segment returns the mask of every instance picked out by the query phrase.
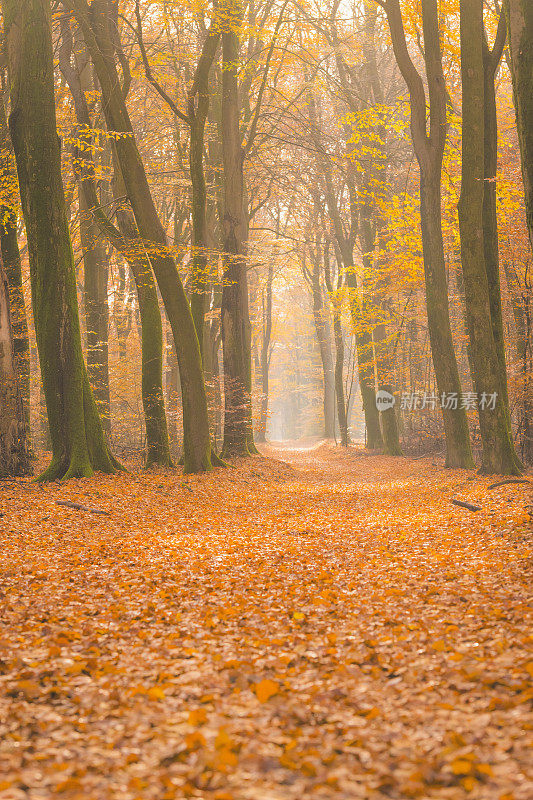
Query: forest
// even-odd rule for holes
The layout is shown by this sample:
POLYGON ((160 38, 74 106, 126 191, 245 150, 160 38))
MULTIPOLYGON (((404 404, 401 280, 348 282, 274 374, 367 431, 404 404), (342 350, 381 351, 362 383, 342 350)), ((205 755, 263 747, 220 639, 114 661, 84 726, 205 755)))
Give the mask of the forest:
POLYGON ((531 583, 533 516, 533 0, 0 0, 0 800, 179 800, 335 800, 426 799, 527 800, 533 796, 531 583))

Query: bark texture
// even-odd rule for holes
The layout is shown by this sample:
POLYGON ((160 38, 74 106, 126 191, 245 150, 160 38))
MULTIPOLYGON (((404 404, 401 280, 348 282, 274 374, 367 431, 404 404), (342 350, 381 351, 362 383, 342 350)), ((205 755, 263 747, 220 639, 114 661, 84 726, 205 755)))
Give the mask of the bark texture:
POLYGON ((508 421, 497 350, 492 323, 488 280, 485 261, 483 217, 485 161, 484 130, 484 93, 485 85, 483 61, 483 0, 460 0, 462 99, 462 177, 459 216, 462 267, 464 280, 467 322, 474 384, 478 397, 478 409, 483 452, 482 459, 482 471, 489 473, 520 474, 521 466, 515 452, 508 421), (496 393, 495 407, 483 406, 482 398, 496 393))
POLYGON ((533 250, 533 89, 533 3, 529 0, 504 0, 504 6, 507 22, 509 49, 516 117, 520 145, 527 221, 530 241, 533 250))
MULTIPOLYGON (((461 388, 450 323, 442 228, 441 197, 441 174, 446 135, 446 92, 441 53, 437 0, 422 0, 422 16, 425 60, 429 99, 429 132, 426 119, 426 95, 423 81, 408 53, 399 0, 386 0, 385 6, 396 59, 409 91, 411 110, 411 136, 420 171, 421 219, 427 314, 433 363, 439 394, 460 396, 461 388)), ((443 408, 442 413, 446 439, 446 466, 469 468, 474 466, 471 450, 466 411, 458 404, 457 408, 443 408)))
POLYGON ((239 120, 239 97, 238 76, 239 54, 239 32, 242 21, 242 7, 238 4, 227 8, 227 18, 222 35, 222 57, 223 61, 221 118, 224 182, 224 205, 223 228, 224 269, 221 308, 221 325, 223 349, 225 409, 222 456, 246 456, 255 450, 251 433, 251 336, 245 251, 246 243, 246 221, 244 211, 244 188, 243 165, 244 158, 239 120))
POLYGON ((111 30, 107 0, 93 0, 90 7, 85 0, 69 0, 81 29, 99 80, 107 126, 116 136, 115 147, 122 174, 139 233, 154 272, 174 338, 180 371, 183 405, 184 443, 184 472, 201 472, 211 469, 211 450, 206 392, 203 377, 200 347, 189 303, 154 203, 127 109, 115 61, 115 49, 111 30))
POLYGON ((10 476, 19 476, 29 474, 31 469, 28 447, 27 428, 19 375, 17 371, 15 345, 10 309, 10 294, 6 271, 0 258, 0 479, 10 476))
POLYGON ((11 113, 9 123, 16 159, 20 191, 28 241, 32 296, 36 335, 52 443, 53 459, 47 470, 40 476, 40 480, 88 476, 96 469, 112 473, 118 466, 108 449, 83 360, 72 249, 69 233, 65 200, 61 178, 60 147, 56 126, 50 8, 46 0, 28 0, 22 4, 12 0, 2 2, 10 71, 11 113))

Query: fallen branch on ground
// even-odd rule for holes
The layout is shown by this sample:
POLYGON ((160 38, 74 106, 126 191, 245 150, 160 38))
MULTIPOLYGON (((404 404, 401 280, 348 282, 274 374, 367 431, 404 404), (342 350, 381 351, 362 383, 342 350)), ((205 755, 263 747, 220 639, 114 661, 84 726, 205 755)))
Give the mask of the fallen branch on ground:
POLYGON ((451 499, 451 501, 454 505, 465 508, 469 510, 474 512, 475 511, 481 510, 481 506, 474 505, 467 502, 454 499, 451 499))
POLYGON ((533 482, 528 479, 507 479, 502 481, 492 484, 487 487, 489 491, 490 490, 509 484, 533 484, 533 482))
POLYGON ((63 506, 77 510, 84 511, 88 512, 102 515, 111 516, 109 512, 104 510, 85 506, 81 504, 70 501, 55 500, 55 503, 60 506, 63 506))

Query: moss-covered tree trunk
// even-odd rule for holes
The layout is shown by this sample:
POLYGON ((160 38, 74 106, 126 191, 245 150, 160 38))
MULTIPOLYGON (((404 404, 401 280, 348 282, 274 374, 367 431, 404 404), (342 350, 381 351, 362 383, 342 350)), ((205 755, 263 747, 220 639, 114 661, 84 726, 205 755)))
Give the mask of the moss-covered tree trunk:
POLYGON ((3 91, 0 91, 0 183, 2 188, 0 202, 0 250, 9 286, 15 367, 19 380, 19 388, 23 404, 28 440, 30 436, 30 349, 27 318, 23 290, 21 257, 18 242, 17 222, 18 218, 19 195, 15 161, 7 123, 3 91))
POLYGON ((483 451, 482 471, 489 473, 519 474, 521 470, 509 429, 504 394, 501 382, 497 348, 493 332, 488 280, 485 262, 483 219, 485 154, 484 137, 483 4, 482 0, 460 0, 460 25, 462 92, 462 177, 459 207, 459 219, 467 321, 470 344, 474 386, 478 396, 478 410, 483 451), (496 397, 493 403, 483 401, 491 397, 496 397))
POLYGON ((211 450, 206 392, 203 377, 200 348, 190 306, 173 257, 168 246, 166 233, 156 210, 127 109, 115 62, 115 49, 110 27, 108 0, 93 0, 90 6, 85 0, 68 0, 68 5, 73 9, 95 68, 102 94, 102 104, 108 129, 117 133, 115 144, 117 156, 137 227, 154 272, 174 338, 181 378, 184 433, 184 472, 201 472, 211 469, 211 450))
MULTIPOLYGON (((85 268, 85 305, 87 324, 88 356, 88 372, 98 402, 100 396, 109 410, 109 390, 107 360, 107 332, 109 311, 107 296, 108 262, 102 240, 102 235, 124 256, 131 270, 136 288, 139 308, 141 351, 141 390, 146 430, 145 466, 156 464, 170 467, 171 461, 162 382, 162 325, 157 292, 150 264, 146 255, 131 212, 124 200, 126 192, 116 152, 112 149, 114 173, 112 188, 117 205, 117 231, 100 206, 95 186, 92 133, 92 123, 87 95, 93 85, 89 74, 91 65, 82 37, 78 35, 75 69, 71 63, 73 40, 69 18, 65 14, 61 20, 62 41, 59 53, 59 63, 73 97, 80 134, 79 171, 80 228, 85 268), (105 270, 101 260, 105 257, 105 270)), ((120 336, 121 325, 118 321, 117 328, 121 357, 125 356, 125 338, 120 336)))
POLYGON ((72 249, 61 177, 60 148, 56 125, 50 7, 47 0, 25 0, 24 4, 12 0, 2 0, 10 71, 11 113, 9 123, 15 153, 21 198, 28 242, 34 321, 53 449, 52 461, 40 480, 89 476, 95 469, 112 473, 118 466, 108 449, 83 360, 72 249))
POLYGON ((251 336, 245 251, 246 235, 246 223, 244 211, 243 152, 239 119, 239 98, 238 79, 239 57, 239 33, 242 20, 242 7, 238 4, 228 7, 222 35, 222 56, 223 62, 221 119, 224 178, 224 201, 223 234, 224 266, 221 311, 221 325, 223 349, 225 409, 222 456, 248 456, 253 443, 251 439, 251 336))
POLYGON ((520 146, 526 213, 530 242, 533 250, 533 89, 533 3, 529 0, 503 0, 507 24, 510 59, 517 126, 520 146))
POLYGON ((10 290, 5 269, 0 257, 0 479, 10 476, 26 475, 31 471, 25 414, 20 379, 16 364, 15 340, 10 311, 10 290))

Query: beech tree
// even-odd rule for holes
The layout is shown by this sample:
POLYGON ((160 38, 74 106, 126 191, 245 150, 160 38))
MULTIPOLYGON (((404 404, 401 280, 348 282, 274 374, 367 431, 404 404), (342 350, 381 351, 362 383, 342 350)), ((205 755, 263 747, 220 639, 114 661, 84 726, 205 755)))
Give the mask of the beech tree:
POLYGON ((139 233, 143 240, 163 301, 172 330, 180 369, 184 424, 184 467, 186 472, 199 472, 211 469, 211 447, 206 393, 202 369, 201 352, 190 306, 174 260, 168 246, 167 235, 156 210, 127 109, 116 65, 114 40, 110 27, 108 0, 93 0, 90 6, 85 0, 68 0, 81 29, 98 77, 108 129, 116 133, 116 152, 139 233))
POLYGON ((484 472, 521 474, 521 465, 516 455, 509 425, 497 348, 492 325, 489 285, 485 259, 483 217, 485 164, 484 116, 485 104, 484 100, 485 86, 483 56, 483 0, 460 0, 462 101, 462 177, 459 207, 459 220, 461 244, 461 255, 473 382, 480 398, 496 395, 493 409, 490 403, 479 403, 478 410, 483 449, 482 468, 484 472))
POLYGON ((56 126, 50 8, 47 0, 29 0, 21 4, 12 0, 2 2, 9 65, 11 109, 9 124, 15 153, 22 206, 28 241, 34 321, 53 451, 52 461, 39 480, 88 476, 95 470, 112 473, 119 467, 108 449, 83 360, 73 259, 61 176, 60 147, 56 126))
POLYGON ((29 474, 31 465, 29 455, 26 419, 19 375, 16 367, 15 344, 11 319, 9 286, 2 259, 0 257, 0 479, 10 476, 15 476, 29 474))
POLYGON ((531 88, 533 81, 533 4, 527 0, 503 0, 507 23, 511 73, 513 82, 514 100, 522 163, 522 171, 525 194, 525 208, 531 246, 533 249, 533 93, 531 88))
MULTIPOLYGON (((412 141, 420 171, 420 199, 427 313, 434 369, 440 394, 458 396, 462 393, 450 324, 441 214, 441 172, 446 136, 446 89, 443 70, 438 20, 438 0, 422 0, 422 22, 424 41, 424 53, 429 99, 429 132, 426 116, 426 95, 424 83, 412 60, 407 47, 399 0, 377 0, 387 14, 396 61, 408 88, 410 99, 412 141)), ((456 409, 443 407, 442 413, 446 437, 446 466, 468 468, 473 466, 466 410, 458 405, 456 409)))

